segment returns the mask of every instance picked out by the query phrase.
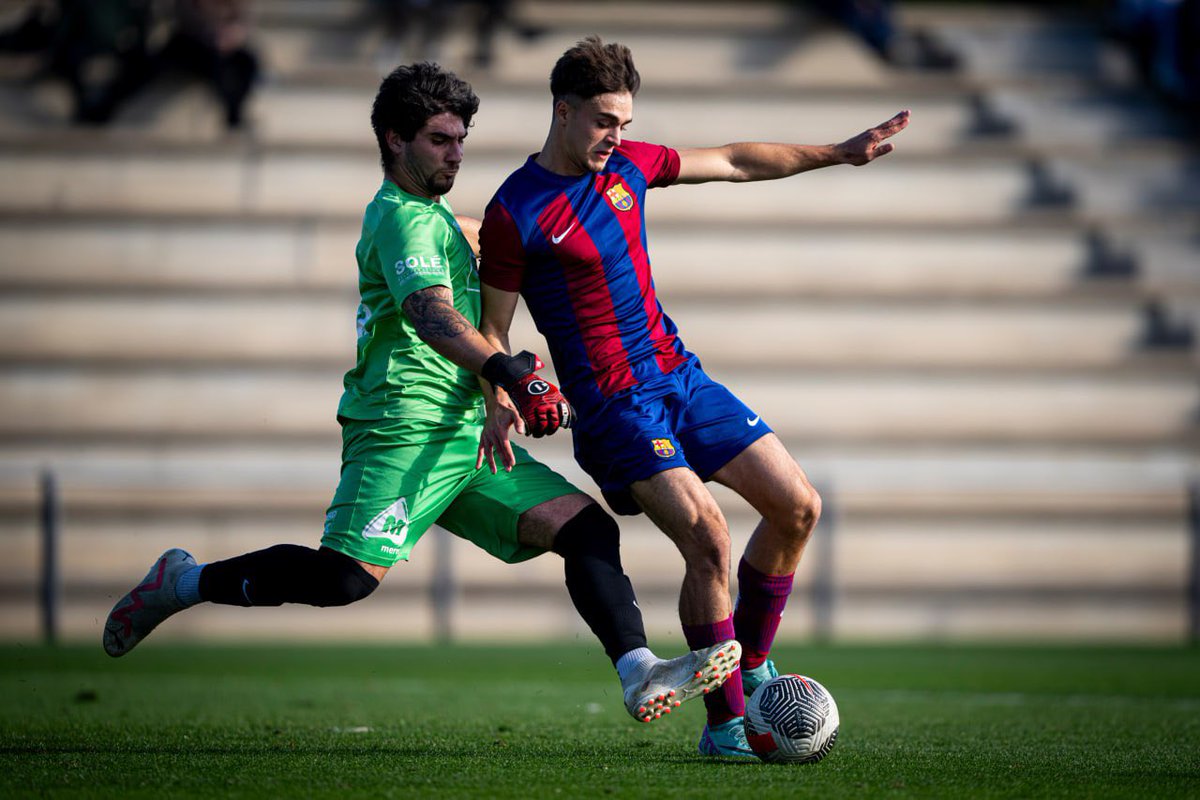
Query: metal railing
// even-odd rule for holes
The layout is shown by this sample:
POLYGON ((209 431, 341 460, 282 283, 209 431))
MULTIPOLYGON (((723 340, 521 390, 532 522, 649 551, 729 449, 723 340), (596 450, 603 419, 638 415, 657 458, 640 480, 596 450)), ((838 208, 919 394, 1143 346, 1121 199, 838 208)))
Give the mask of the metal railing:
MULTIPOLYGON (((40 627, 44 642, 52 645, 60 640, 62 597, 62 580, 59 559, 64 520, 60 481, 52 470, 46 470, 39 476, 40 498, 39 507, 41 564, 39 593, 40 627)), ((840 511, 835 490, 827 481, 822 488, 824 503, 820 528, 821 546, 814 549, 815 567, 809 591, 813 618, 813 636, 819 640, 829 640, 834 634, 838 589, 835 579, 835 564, 840 511)), ((454 639, 453 611, 461 589, 461 578, 456 572, 451 534, 439 528, 432 531, 433 546, 433 568, 428 593, 433 635, 440 642, 454 639)), ((1183 597, 1186 637, 1192 643, 1200 642, 1200 479, 1195 479, 1187 487, 1187 537, 1188 563, 1183 597)))

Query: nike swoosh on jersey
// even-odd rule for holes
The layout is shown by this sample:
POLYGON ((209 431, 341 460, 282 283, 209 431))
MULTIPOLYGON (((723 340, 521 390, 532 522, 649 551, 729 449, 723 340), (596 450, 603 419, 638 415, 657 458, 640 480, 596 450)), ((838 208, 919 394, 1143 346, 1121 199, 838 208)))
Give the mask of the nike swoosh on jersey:
POLYGON ((552 235, 551 239, 553 244, 559 244, 571 230, 575 227, 575 223, 571 223, 573 224, 559 235, 556 236, 552 235))
POLYGON ((748 426, 753 427, 757 425, 761 420, 761 416, 759 415, 752 418, 747 418, 746 422, 748 426))

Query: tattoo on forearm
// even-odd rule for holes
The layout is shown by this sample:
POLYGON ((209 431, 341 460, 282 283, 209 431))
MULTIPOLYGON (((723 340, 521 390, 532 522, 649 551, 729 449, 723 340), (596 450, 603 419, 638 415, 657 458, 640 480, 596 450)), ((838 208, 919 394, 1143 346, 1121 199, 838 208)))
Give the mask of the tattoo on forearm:
POLYGON ((439 286, 417 291, 407 297, 402 304, 403 311, 409 318, 422 340, 455 338, 467 332, 471 327, 466 319, 454 308, 452 291, 448 288, 439 286))

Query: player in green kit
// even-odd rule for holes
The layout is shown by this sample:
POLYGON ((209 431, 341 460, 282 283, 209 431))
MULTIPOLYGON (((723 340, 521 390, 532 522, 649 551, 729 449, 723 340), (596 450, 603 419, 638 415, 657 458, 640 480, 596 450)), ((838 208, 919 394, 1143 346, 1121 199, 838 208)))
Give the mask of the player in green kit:
POLYGON ((469 236, 477 235, 478 223, 468 220, 466 233, 445 199, 462 162, 464 138, 479 102, 468 84, 430 63, 397 68, 380 86, 371 117, 386 178, 365 213, 357 254, 362 302, 358 314, 357 366, 347 374, 338 416, 344 433, 341 479, 328 512, 320 549, 286 544, 203 565, 182 549, 164 552, 141 583, 116 603, 106 622, 102 643, 110 656, 124 656, 168 616, 203 601, 241 606, 346 605, 369 596, 392 566, 407 559, 424 532, 435 522, 506 562, 519 562, 552 550, 562 556, 570 599, 612 659, 621 681, 626 708, 637 719, 648 722, 725 681, 736 667, 741 649, 734 640, 662 661, 648 649, 640 609, 620 562, 617 523, 589 497, 507 440, 509 427, 540 437, 570 424, 570 409, 556 388, 535 374, 541 363, 530 353, 508 356, 487 343, 475 328, 481 311, 477 267, 469 236), (477 374, 490 382, 485 393, 477 374))

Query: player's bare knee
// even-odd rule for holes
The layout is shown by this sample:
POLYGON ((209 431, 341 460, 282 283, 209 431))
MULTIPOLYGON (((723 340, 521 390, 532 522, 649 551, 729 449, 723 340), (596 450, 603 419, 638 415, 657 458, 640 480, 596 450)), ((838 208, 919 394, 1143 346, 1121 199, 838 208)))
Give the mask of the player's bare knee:
POLYGON ((719 528, 699 529, 689 541, 687 547, 681 549, 688 570, 714 578, 726 580, 729 573, 731 545, 727 529, 723 525, 719 528))
POLYGON ((805 483, 795 487, 794 491, 788 497, 789 502, 782 504, 768 515, 768 520, 774 528, 787 534, 792 540, 802 543, 807 542, 821 516, 822 502, 820 495, 811 485, 805 483))
POLYGON ((800 491, 795 508, 796 526, 799 531, 803 531, 803 535, 806 539, 810 535, 820 518, 822 510, 822 500, 818 492, 810 485, 805 485, 800 491))

